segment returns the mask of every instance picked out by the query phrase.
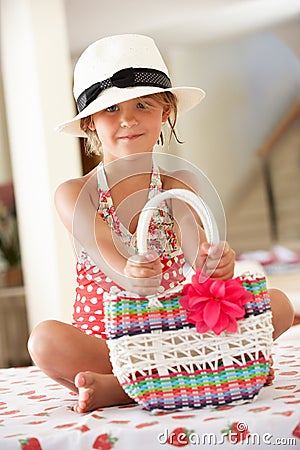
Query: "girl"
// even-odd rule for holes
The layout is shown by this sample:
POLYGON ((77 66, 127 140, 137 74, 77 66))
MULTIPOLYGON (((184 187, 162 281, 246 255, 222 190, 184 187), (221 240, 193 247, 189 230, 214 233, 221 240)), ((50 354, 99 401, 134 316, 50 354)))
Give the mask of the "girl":
MULTIPOLYGON (((197 191, 197 180, 187 177, 183 171, 168 173, 156 166, 152 157, 153 146, 162 138, 162 126, 167 123, 176 139, 175 126, 177 115, 189 110, 202 100, 204 93, 200 88, 179 87, 173 88, 165 65, 152 39, 138 35, 121 35, 101 39, 87 48, 76 65, 74 75, 74 93, 79 113, 72 119, 59 125, 59 131, 87 137, 90 151, 102 153, 102 162, 86 176, 68 181, 58 187, 55 198, 56 206, 64 224, 72 235, 77 257, 77 284, 72 325, 51 320, 40 323, 33 331, 29 340, 29 350, 34 361, 47 375, 78 394, 77 412, 82 413, 96 408, 131 402, 112 373, 103 320, 103 297, 109 293, 125 290, 145 296, 168 291, 184 281, 183 266, 187 260, 195 270, 200 267, 209 275, 225 280, 234 276, 234 252, 227 242, 211 250, 199 220, 183 202, 173 200, 163 203, 152 219, 149 231, 151 248, 146 255, 136 255, 135 234, 139 213, 149 198, 164 190, 182 188, 197 191)), ((286 296, 281 291, 273 290, 271 296, 275 339, 291 325, 293 318, 292 308, 286 296)))

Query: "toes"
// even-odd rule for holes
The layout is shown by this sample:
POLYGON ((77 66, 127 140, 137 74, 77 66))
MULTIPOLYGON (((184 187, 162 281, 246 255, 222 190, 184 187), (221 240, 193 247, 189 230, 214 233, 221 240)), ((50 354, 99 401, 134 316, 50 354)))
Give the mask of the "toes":
POLYGON ((93 396, 93 390, 91 387, 93 384, 94 378, 92 374, 88 372, 79 372, 75 377, 74 383, 78 390, 78 403, 74 407, 74 411, 78 413, 84 413, 89 409, 91 400, 93 396))
POLYGON ((86 403, 80 402, 74 407, 74 411, 79 414, 82 414, 88 412, 87 405, 86 403))
POLYGON ((87 402, 81 399, 79 399, 78 403, 77 407, 78 405, 78 410, 81 412, 85 412, 87 409, 87 402))
POLYGON ((90 399, 93 395, 93 390, 89 389, 81 388, 79 388, 78 394, 79 402, 89 402, 90 399))
POLYGON ((77 388, 80 388, 85 387, 86 383, 85 377, 83 373, 78 373, 75 377, 74 383, 77 388))
POLYGON ((90 388, 94 381, 94 377, 92 373, 88 372, 80 372, 75 376, 74 383, 77 388, 90 388))
POLYGON ((82 412, 80 407, 77 403, 77 405, 74 405, 73 410, 75 412, 79 414, 82 412))
POLYGON ((90 393, 86 391, 80 391, 79 394, 78 402, 73 408, 74 411, 78 413, 84 413, 88 410, 90 398, 90 393))

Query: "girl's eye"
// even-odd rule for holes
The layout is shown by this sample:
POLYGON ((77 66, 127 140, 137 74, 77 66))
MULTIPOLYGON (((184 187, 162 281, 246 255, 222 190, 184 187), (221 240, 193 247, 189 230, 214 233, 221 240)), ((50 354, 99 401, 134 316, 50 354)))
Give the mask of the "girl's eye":
POLYGON ((105 109, 105 111, 110 112, 114 112, 118 110, 118 106, 117 105, 113 105, 105 109))
POLYGON ((143 109, 147 108, 147 104, 146 103, 138 102, 137 104, 137 108, 142 109, 143 109))

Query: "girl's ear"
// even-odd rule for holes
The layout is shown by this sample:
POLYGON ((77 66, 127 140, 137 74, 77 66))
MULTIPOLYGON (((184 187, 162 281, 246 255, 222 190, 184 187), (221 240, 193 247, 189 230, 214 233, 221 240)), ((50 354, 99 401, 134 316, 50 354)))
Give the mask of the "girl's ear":
POLYGON ((165 123, 170 115, 171 111, 171 107, 169 106, 166 107, 165 106, 162 114, 162 123, 165 123))
POLYGON ((92 117, 91 117, 88 127, 90 131, 95 131, 96 128, 93 121, 92 117))

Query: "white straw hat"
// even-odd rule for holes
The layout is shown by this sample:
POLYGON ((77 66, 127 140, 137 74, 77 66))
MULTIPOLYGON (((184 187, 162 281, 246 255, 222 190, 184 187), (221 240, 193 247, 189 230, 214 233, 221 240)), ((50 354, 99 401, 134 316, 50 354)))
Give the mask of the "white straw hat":
POLYGON ((80 119, 119 103, 135 98, 156 93, 168 91, 174 93, 178 100, 178 116, 197 105, 204 98, 205 93, 202 89, 194 87, 172 87, 167 68, 152 38, 142 35, 127 34, 107 37, 99 40, 90 45, 79 58, 74 71, 74 86, 73 91, 79 113, 73 118, 58 125, 57 131, 66 133, 81 137, 87 137, 80 127, 80 119))

